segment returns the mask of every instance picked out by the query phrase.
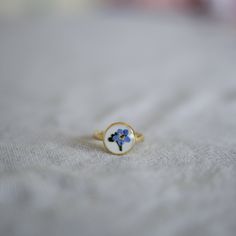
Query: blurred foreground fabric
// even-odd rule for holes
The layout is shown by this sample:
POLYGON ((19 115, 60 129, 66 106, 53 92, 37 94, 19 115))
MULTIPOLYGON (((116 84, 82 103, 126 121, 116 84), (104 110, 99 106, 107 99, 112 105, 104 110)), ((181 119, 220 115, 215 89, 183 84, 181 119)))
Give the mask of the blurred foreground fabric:
POLYGON ((13 21, 2 21, 0 27, 0 235, 35 236, 49 235, 114 236, 118 235, 137 236, 171 235, 176 236, 195 235, 234 236, 236 231, 236 77, 235 63, 236 59, 235 45, 236 30, 207 20, 176 16, 169 17, 152 15, 126 14, 103 14, 90 17, 51 18, 13 21), (101 143, 92 140, 91 135, 95 129, 103 129, 114 121, 125 121, 144 133, 146 138, 144 143, 136 146, 130 154, 121 157, 113 156, 105 152, 101 143))

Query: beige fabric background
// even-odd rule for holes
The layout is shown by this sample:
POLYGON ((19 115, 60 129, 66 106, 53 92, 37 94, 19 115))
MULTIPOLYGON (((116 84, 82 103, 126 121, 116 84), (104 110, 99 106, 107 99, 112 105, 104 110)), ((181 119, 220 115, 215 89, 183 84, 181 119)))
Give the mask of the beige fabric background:
POLYGON ((90 17, 55 19, 56 18, 9 21, 2 21, 0 25, 0 235, 34 236, 89 235, 109 236, 114 235, 160 235, 165 236, 203 235, 226 236, 235 235, 236 203, 236 165, 236 74, 235 29, 206 20, 175 16, 169 17, 152 15, 126 14, 121 15, 104 14, 90 17), (105 128, 109 123, 120 120, 128 122, 146 135, 146 142, 137 146, 129 155, 122 157, 113 156, 105 152, 101 144, 90 140, 90 134, 97 128, 105 128))

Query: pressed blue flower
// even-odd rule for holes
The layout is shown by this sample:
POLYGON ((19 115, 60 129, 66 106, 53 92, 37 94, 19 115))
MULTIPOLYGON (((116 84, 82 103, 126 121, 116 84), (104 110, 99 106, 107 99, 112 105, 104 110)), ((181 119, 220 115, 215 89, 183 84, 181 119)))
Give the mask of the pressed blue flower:
POLYGON ((130 132, 126 129, 122 130, 123 129, 118 129, 114 136, 112 137, 113 141, 117 142, 118 145, 121 146, 126 142, 130 142, 131 141, 128 135, 129 133, 130 132))
POLYGON ((118 129, 114 134, 110 134, 112 135, 107 139, 111 142, 116 142, 120 150, 121 152, 122 150, 122 148, 123 144, 127 142, 127 143, 131 141, 130 137, 128 136, 129 132, 128 129, 118 129))

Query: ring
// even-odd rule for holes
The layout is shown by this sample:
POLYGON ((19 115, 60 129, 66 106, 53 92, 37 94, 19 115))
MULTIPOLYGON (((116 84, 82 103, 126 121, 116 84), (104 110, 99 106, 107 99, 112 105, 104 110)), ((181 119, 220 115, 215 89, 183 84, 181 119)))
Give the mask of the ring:
POLYGON ((106 149, 111 153, 117 155, 123 155, 129 152, 134 146, 136 142, 139 142, 144 141, 144 137, 141 133, 135 132, 133 128, 129 125, 127 123, 121 122, 117 122, 112 124, 104 131, 96 131, 93 136, 96 140, 103 141, 103 143, 106 149))

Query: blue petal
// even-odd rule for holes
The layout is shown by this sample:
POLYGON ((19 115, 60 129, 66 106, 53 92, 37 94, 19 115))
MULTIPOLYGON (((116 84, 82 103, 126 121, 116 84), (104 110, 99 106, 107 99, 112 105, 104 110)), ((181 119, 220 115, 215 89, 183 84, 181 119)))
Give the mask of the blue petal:
POLYGON ((117 132, 119 134, 123 134, 123 130, 122 129, 118 129, 117 132))
POLYGON ((124 141, 122 140, 117 140, 118 145, 121 146, 123 145, 124 141))
POLYGON ((114 135, 113 138, 114 141, 118 141, 119 139, 119 135, 114 135))
POLYGON ((130 142, 131 141, 129 137, 130 136, 126 136, 124 140, 124 142, 130 142))
POLYGON ((123 134, 127 136, 129 133, 130 132, 126 129, 124 129, 123 132, 123 134))

